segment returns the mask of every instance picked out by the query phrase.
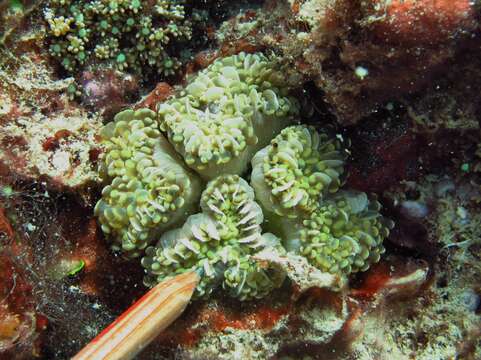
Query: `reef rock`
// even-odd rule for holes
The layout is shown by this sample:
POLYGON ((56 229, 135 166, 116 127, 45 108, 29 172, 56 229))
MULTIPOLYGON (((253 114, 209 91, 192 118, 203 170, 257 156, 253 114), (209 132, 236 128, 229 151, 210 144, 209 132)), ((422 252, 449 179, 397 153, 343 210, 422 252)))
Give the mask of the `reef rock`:
POLYGON ((447 1, 399 1, 373 0, 360 2, 345 0, 290 0, 286 1, 268 1, 263 10, 238 15, 218 31, 217 37, 222 51, 235 51, 248 48, 270 48, 279 54, 279 61, 291 65, 285 77, 302 81, 299 77, 313 81, 323 93, 329 107, 343 125, 354 124, 386 102, 422 90, 436 77, 450 71, 450 63, 474 42, 479 44, 479 39, 474 36, 479 27, 474 3, 467 0, 447 1))

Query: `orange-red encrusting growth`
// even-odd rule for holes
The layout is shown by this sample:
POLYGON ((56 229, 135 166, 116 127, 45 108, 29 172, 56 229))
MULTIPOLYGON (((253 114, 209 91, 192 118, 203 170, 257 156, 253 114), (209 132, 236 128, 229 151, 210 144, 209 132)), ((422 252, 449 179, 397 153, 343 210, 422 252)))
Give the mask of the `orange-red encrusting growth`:
POLYGON ((14 234, 13 229, 10 224, 10 223, 6 217, 5 212, 5 211, 0 205, 0 233, 4 233, 6 237, 10 239, 12 238, 14 234))
POLYGON ((468 25, 473 18, 474 13, 473 2, 469 0, 393 0, 388 3, 384 0, 373 0, 374 5, 379 5, 380 11, 384 12, 385 16, 375 26, 377 34, 382 38, 391 41, 416 44, 433 44, 447 40, 468 25))
POLYGON ((73 134, 68 130, 66 129, 62 129, 57 131, 54 135, 54 136, 48 138, 43 142, 42 147, 44 151, 49 151, 53 150, 59 146, 59 143, 61 139, 65 139, 69 137, 69 136, 73 134))
POLYGON ((0 349, 4 358, 12 358, 17 355, 19 358, 36 356, 40 355, 41 343, 40 334, 46 327, 48 323, 47 318, 35 312, 35 304, 32 297, 32 287, 27 281, 22 269, 13 261, 15 257, 21 255, 28 258, 29 252, 20 242, 14 241, 15 233, 6 216, 4 209, 0 207, 0 233, 2 233, 6 241, 1 253, 0 254, 0 273, 2 277, 2 281, 0 281, 0 349))
POLYGON ((392 275, 389 268, 388 263, 382 262, 373 266, 367 274, 360 288, 351 290, 350 294, 356 298, 371 299, 380 291, 381 291, 391 278, 392 275))
POLYGON ((222 331, 228 328, 232 328, 241 330, 254 329, 259 329, 266 330, 270 329, 284 316, 288 313, 289 309, 288 307, 277 308, 265 305, 261 305, 253 311, 246 314, 228 314, 222 311, 213 311, 206 314, 207 320, 215 331, 222 331))
POLYGON ((390 257, 373 266, 368 272, 364 274, 361 285, 350 290, 349 295, 355 299, 371 301, 377 297, 380 298, 404 298, 414 296, 420 293, 424 290, 431 284, 432 276, 428 263, 423 260, 418 260, 406 259, 399 257, 390 257))
POLYGON ((155 111, 158 104, 166 100, 171 96, 174 92, 173 88, 166 82, 159 82, 156 86, 152 91, 143 98, 136 104, 135 103, 134 109, 148 108, 155 111))
POLYGON ((161 343, 177 344, 189 347, 195 345, 207 331, 222 332, 228 328, 240 330, 263 330, 267 331, 271 329, 292 311, 293 304, 290 300, 287 304, 277 307, 265 305, 255 306, 247 310, 242 310, 238 312, 233 312, 223 307, 216 308, 204 306, 198 310, 177 322, 171 327, 162 333, 158 340, 161 343))

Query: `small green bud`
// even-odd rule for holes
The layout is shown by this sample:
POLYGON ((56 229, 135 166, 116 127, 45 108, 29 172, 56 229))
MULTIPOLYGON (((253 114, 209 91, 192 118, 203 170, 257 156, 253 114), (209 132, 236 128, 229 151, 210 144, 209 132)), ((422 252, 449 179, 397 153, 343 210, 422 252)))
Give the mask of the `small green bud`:
POLYGON ((69 84, 67 88, 67 92, 70 94, 75 94, 77 90, 76 86, 73 82, 72 84, 69 84))
POLYGON ((6 197, 8 197, 12 195, 13 193, 13 189, 12 187, 7 185, 7 186, 2 187, 1 190, 1 194, 6 197))
POLYGON ((124 63, 126 61, 126 57, 125 54, 121 53, 120 52, 117 56, 116 61, 119 63, 124 63))
POLYGON ((15 12, 22 12, 23 10, 23 4, 18 0, 11 0, 10 3, 10 9, 15 12))
POLYGON ((61 46, 58 44, 54 44, 51 48, 54 53, 58 53, 57 54, 61 52, 61 46))
POLYGON ((75 263, 72 264, 72 268, 67 272, 67 275, 72 276, 76 275, 79 272, 84 268, 85 264, 84 260, 81 259, 75 263))

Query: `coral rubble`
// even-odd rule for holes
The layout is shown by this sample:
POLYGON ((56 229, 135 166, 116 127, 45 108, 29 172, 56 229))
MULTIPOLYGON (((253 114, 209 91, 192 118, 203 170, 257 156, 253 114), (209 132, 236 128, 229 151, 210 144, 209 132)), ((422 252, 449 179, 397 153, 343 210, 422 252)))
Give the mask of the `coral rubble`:
POLYGON ((97 114, 88 112, 85 108, 68 100, 67 90, 74 79, 58 79, 50 67, 45 54, 38 54, 35 48, 24 52, 19 56, 15 53, 28 44, 34 44, 39 40, 29 35, 22 37, 17 49, 1 49, 0 92, 0 140, 2 147, 0 154, 0 167, 12 176, 33 180, 41 179, 47 182, 54 188, 75 192, 88 202, 92 195, 92 188, 99 180, 95 165, 100 148, 97 139, 97 134, 101 126, 101 118, 97 114))

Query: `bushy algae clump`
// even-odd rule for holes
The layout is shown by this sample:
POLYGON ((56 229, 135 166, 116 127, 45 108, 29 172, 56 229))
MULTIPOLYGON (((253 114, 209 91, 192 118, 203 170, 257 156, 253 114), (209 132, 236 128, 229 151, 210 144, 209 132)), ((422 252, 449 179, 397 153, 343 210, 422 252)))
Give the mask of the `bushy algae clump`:
POLYGON ((167 76, 174 74, 181 64, 177 58, 173 57, 172 45, 191 39, 191 24, 186 15, 186 9, 182 0, 159 0, 153 1, 129 0, 98 0, 94 1, 78 0, 50 0, 44 12, 44 17, 48 24, 48 35, 51 41, 50 53, 59 60, 65 69, 72 72, 86 64, 94 61, 102 63, 109 62, 113 64, 120 70, 128 69, 130 72, 142 74, 146 68, 167 76))
POLYGON ((218 60, 192 79, 178 95, 159 106, 157 114, 149 110, 127 110, 117 115, 115 121, 105 126, 102 136, 106 151, 102 156, 101 176, 108 182, 96 207, 96 213, 104 231, 112 240, 115 249, 124 250, 130 257, 145 254, 141 262, 146 270, 145 284, 149 286, 186 271, 197 271, 202 277, 196 292, 197 297, 209 296, 216 288, 222 288, 231 296, 244 300, 263 297, 283 282, 285 275, 277 266, 254 259, 257 253, 271 249, 282 255, 287 250, 306 257, 310 264, 326 272, 343 275, 367 269, 383 253, 382 240, 387 236, 392 223, 379 215, 380 205, 377 201, 370 201, 365 193, 341 189, 346 157, 342 142, 335 136, 306 125, 292 125, 299 111, 298 102, 289 96, 278 70, 263 54, 240 54, 218 60), (252 160, 252 174, 246 173, 252 160), (251 179, 251 185, 240 176, 246 176, 251 179), (208 181, 205 188, 201 179, 208 181))

